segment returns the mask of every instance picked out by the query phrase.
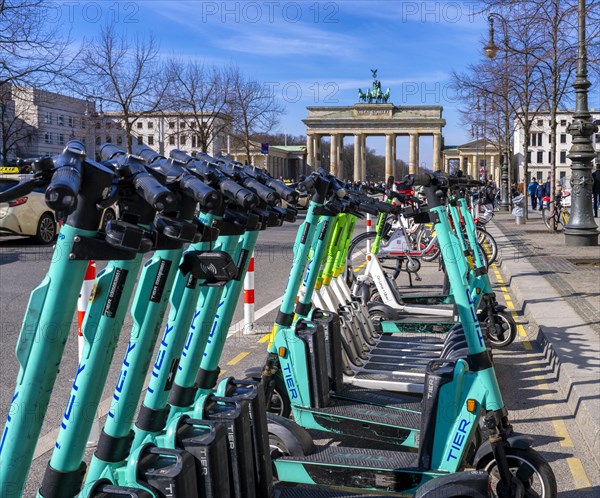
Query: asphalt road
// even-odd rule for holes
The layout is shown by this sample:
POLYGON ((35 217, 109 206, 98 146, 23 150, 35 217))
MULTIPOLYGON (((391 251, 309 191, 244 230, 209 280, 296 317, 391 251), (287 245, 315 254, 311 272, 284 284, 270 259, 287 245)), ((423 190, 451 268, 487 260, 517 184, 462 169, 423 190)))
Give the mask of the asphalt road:
MULTIPOLYGON (((572 422, 565 401, 558 396, 558 390, 542 351, 529 339, 535 337, 535 328, 524 321, 518 310, 513 311, 522 325, 519 339, 508 350, 495 353, 496 366, 501 386, 516 430, 533 436, 535 446, 551 464, 559 484, 560 495, 566 497, 596 497, 600 495, 600 482, 599 471, 582 443, 585 437, 572 422)), ((256 311, 272 310, 257 318, 254 335, 244 335, 239 324, 244 316, 240 303, 231 322, 239 326, 232 328, 221 363, 222 375, 241 376, 246 368, 261 364, 264 359, 266 344, 263 336, 270 328, 276 312, 272 302, 282 295, 292 259, 292 248, 298 223, 263 232, 255 252, 256 311)), ((27 239, 10 238, 0 241, 0 420, 5 420, 18 371, 14 351, 30 291, 42 280, 52 257, 52 248, 31 245, 27 239)), ((77 366, 76 322, 74 322, 68 339, 35 458, 31 468, 24 496, 34 496, 48 462, 77 366)), ((116 382, 132 321, 127 318, 104 391, 101 412, 105 413, 116 382)), ((435 265, 428 265, 422 269, 423 282, 417 284, 417 290, 429 290, 441 283, 435 265)), ((499 292, 499 299, 512 306, 510 295, 499 292)), ((492 271, 492 280, 499 277, 492 271)), ((401 282, 406 284, 406 278, 400 277, 401 282)), ((85 457, 89 460, 91 449, 85 457)))

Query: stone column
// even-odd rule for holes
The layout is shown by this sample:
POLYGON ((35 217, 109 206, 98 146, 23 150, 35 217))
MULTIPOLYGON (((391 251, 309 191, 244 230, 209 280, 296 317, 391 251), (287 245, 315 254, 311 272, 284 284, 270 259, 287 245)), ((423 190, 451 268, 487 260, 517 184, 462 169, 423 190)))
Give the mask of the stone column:
POLYGON ((365 133, 360 135, 361 151, 361 181, 366 181, 367 176, 366 163, 366 155, 367 151, 366 146, 366 137, 365 133))
POLYGON ((409 174, 415 174, 418 172, 419 164, 419 135, 416 133, 411 133, 409 136, 409 174))
POLYGON ((433 135, 433 171, 437 171, 441 169, 440 167, 441 161, 441 134, 437 133, 433 135))
POLYGON ((354 167, 353 172, 354 170, 353 179, 356 181, 362 181, 361 175, 362 173, 362 161, 361 134, 354 134, 354 167))
POLYGON ((394 175, 393 154, 393 146, 394 134, 386 134, 386 141, 385 164, 385 181, 387 181, 387 178, 394 175))
POLYGON ((343 170, 342 154, 343 146, 343 141, 344 135, 338 134, 337 146, 336 153, 336 173, 335 175, 342 179, 344 175, 343 170))
POLYGON ((393 135, 392 142, 392 168, 394 177, 396 177, 397 173, 396 168, 396 160, 397 156, 396 145, 396 135, 393 135))
POLYGON ((314 138, 312 134, 307 134, 307 160, 308 166, 310 166, 314 171, 315 167, 315 163, 314 144, 314 138))
POLYGON ((321 135, 315 134, 313 136, 313 146, 314 162, 313 169, 317 170, 317 168, 322 166, 322 159, 321 155, 322 143, 322 139, 321 135))
POLYGON ((330 173, 335 176, 337 175, 338 165, 338 150, 339 146, 338 144, 339 136, 336 134, 332 134, 330 144, 330 173))

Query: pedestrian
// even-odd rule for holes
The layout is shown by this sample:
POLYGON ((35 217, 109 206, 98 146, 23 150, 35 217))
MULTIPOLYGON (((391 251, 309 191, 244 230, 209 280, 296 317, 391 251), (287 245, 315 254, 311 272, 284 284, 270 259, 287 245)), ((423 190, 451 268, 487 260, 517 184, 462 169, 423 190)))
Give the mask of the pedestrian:
POLYGON ((539 200, 539 211, 541 211, 543 207, 544 188, 544 184, 542 183, 542 179, 539 179, 536 191, 536 196, 539 200))
POLYGON ((536 210, 538 198, 537 197, 537 190, 538 184, 536 180, 532 177, 530 184, 528 186, 528 192, 530 196, 531 200, 531 202, 532 210, 536 210))
POLYGON ((593 205, 594 217, 598 217, 598 215, 600 204, 600 162, 597 162, 595 171, 591 174, 594 181, 593 186, 593 205))
MULTIPOLYGON (((550 191, 552 190, 551 185, 551 177, 549 174, 546 181, 543 186, 543 196, 548 198, 550 197, 552 192, 550 191)), ((551 201, 548 201, 548 205, 545 207, 549 208, 550 207, 549 202, 551 201)))

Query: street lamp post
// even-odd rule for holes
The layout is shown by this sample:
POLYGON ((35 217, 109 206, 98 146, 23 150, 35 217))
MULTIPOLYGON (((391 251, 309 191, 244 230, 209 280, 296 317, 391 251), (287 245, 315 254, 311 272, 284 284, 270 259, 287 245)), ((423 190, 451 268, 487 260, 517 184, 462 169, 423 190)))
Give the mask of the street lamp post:
POLYGON ((564 230, 566 246, 592 246, 598 244, 598 228, 593 220, 592 201, 592 162, 595 156, 591 138, 597 128, 591 120, 588 105, 588 89, 591 85, 587 77, 586 18, 585 0, 578 0, 578 50, 576 78, 574 84, 576 99, 576 106, 573 122, 568 126, 568 131, 572 136, 572 145, 567 157, 571 160, 571 217, 564 230))
POLYGON ((85 116, 88 118, 92 118, 90 123, 88 123, 91 132, 92 150, 92 157, 96 160, 96 127, 97 123, 101 122, 104 115, 103 110, 103 101, 102 97, 97 96, 93 95, 87 95, 86 98, 88 104, 91 104, 92 108, 90 110, 90 105, 87 105, 86 106, 85 116), (95 106, 96 99, 99 101, 99 111, 96 111, 95 106))
MULTIPOLYGON (((510 164, 510 129, 509 112, 508 89, 508 43, 506 31, 503 34, 504 38, 503 42, 504 46, 504 64, 503 79, 504 101, 505 106, 504 113, 504 124, 505 142, 501 172, 501 198, 499 206, 499 211, 509 211, 510 207, 509 194, 510 164)), ((484 48, 485 53, 488 58, 493 59, 497 56, 498 48, 494 41, 494 19, 499 19, 505 29, 507 23, 505 19, 499 14, 491 12, 488 16, 488 21, 490 25, 488 43, 484 48)))

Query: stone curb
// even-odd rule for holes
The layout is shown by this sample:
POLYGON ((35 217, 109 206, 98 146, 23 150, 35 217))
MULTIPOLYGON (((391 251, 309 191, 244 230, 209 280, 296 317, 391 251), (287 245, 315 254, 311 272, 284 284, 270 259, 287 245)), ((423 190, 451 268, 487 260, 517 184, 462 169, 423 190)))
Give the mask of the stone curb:
MULTIPOLYGON (((600 339, 598 335, 572 307, 564 301, 544 277, 519 251, 517 245, 506 236, 493 221, 486 227, 498 243, 500 256, 497 265, 507 286, 529 321, 537 326, 537 335, 535 339, 540 345, 547 361, 558 381, 559 388, 567 401, 572 416, 583 436, 596 463, 600 467, 600 339)), ((566 419, 567 427, 570 421, 566 419)))

